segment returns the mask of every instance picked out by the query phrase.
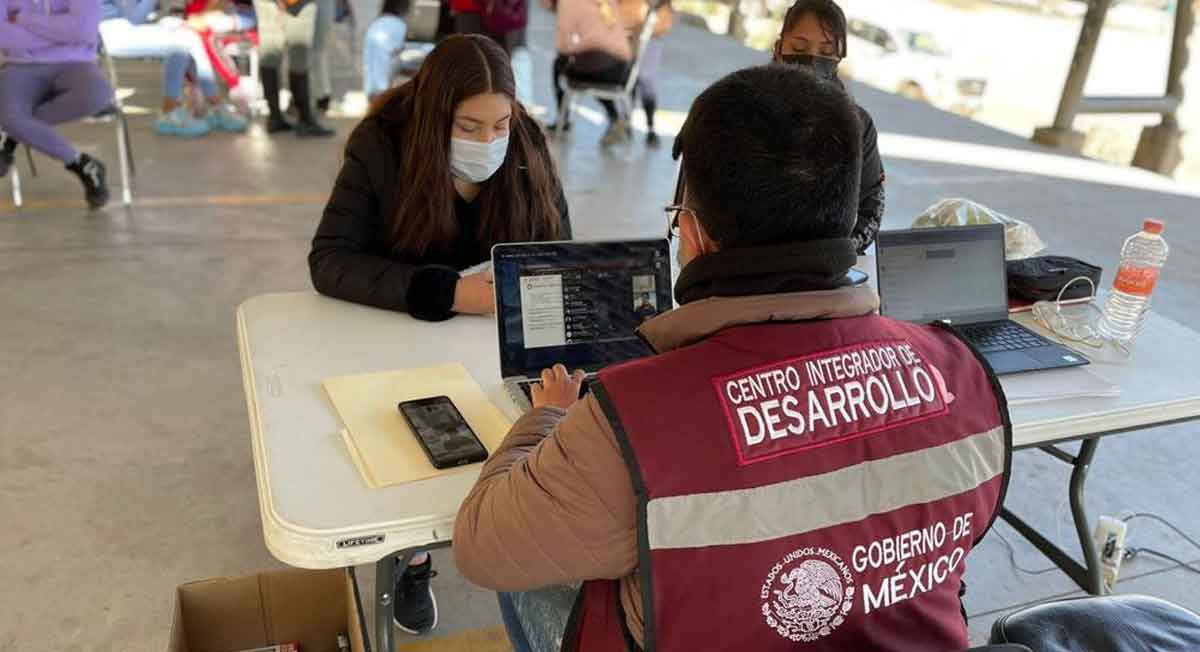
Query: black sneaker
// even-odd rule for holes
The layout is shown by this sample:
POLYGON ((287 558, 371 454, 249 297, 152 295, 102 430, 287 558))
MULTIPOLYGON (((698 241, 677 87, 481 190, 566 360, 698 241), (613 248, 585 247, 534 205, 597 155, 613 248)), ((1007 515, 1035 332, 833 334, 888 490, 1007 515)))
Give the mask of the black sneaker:
POLYGON ((91 210, 98 210, 108 203, 110 197, 107 182, 105 166, 99 161, 85 154, 81 154, 78 161, 65 167, 79 178, 84 187, 86 200, 91 210))
POLYGON ((654 148, 658 148, 660 145, 660 139, 655 131, 648 131, 646 138, 646 143, 648 147, 654 148))
POLYGON ((437 625, 438 619, 437 604, 429 581, 438 574, 432 568, 432 559, 430 558, 421 566, 408 566, 401 575, 396 585, 394 595, 394 622, 399 629, 409 634, 420 635, 432 631, 437 625))
POLYGON ((324 96, 317 99, 316 103, 316 107, 318 111, 322 114, 326 114, 331 106, 331 96, 324 96))

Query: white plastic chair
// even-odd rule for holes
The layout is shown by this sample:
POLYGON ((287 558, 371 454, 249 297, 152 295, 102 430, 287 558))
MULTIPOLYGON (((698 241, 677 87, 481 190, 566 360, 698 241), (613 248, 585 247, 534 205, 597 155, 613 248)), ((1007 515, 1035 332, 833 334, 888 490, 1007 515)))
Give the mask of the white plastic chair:
POLYGON ((634 103, 633 98, 647 44, 652 37, 657 20, 657 5, 651 4, 646 18, 639 33, 635 55, 627 77, 623 83, 617 84, 577 81, 572 79, 564 73, 559 80, 560 87, 564 89, 564 94, 555 128, 555 137, 560 138, 573 108, 577 96, 589 96, 601 100, 610 100, 617 104, 618 115, 627 116, 632 115, 634 103))

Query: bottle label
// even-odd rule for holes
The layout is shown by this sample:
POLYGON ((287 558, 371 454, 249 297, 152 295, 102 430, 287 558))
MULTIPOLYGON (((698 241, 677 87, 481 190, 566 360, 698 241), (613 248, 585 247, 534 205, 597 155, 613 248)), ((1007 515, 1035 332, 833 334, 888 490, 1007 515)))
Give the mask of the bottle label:
POLYGON ((1150 296, 1159 277, 1160 269, 1153 267, 1137 266, 1126 263, 1119 268, 1114 284, 1114 289, 1127 294, 1145 297, 1150 296))

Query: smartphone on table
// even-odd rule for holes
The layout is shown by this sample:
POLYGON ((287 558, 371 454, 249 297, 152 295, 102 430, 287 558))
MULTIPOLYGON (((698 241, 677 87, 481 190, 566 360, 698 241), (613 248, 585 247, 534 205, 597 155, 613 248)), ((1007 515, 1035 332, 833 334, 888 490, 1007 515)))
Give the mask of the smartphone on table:
POLYGON ((399 410, 407 421, 433 466, 439 470, 484 461, 489 454, 450 399, 446 395, 400 402, 399 410))

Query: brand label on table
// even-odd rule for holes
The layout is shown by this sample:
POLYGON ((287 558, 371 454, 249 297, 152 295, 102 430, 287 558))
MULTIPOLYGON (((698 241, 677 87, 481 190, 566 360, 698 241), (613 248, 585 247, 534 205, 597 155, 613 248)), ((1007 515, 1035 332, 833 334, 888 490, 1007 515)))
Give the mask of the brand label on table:
POLYGON ((1127 264, 1119 268, 1114 284, 1114 288, 1119 291, 1128 294, 1145 297, 1151 294, 1159 277, 1160 269, 1153 267, 1138 266, 1127 264))
POLYGON ((372 545, 382 543, 385 539, 385 535, 377 534, 350 538, 337 541, 335 545, 337 549, 344 549, 372 545))

